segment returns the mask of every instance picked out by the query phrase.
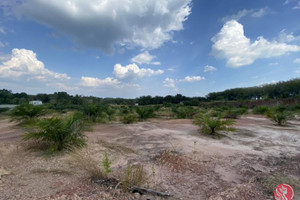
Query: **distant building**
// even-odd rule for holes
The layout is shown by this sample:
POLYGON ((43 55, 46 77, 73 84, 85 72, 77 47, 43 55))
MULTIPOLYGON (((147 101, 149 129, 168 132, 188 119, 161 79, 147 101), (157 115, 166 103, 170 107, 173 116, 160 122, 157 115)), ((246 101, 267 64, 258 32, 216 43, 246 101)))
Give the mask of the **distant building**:
POLYGON ((40 100, 36 101, 30 101, 29 104, 36 105, 42 105, 43 104, 42 101, 38 101, 40 100))

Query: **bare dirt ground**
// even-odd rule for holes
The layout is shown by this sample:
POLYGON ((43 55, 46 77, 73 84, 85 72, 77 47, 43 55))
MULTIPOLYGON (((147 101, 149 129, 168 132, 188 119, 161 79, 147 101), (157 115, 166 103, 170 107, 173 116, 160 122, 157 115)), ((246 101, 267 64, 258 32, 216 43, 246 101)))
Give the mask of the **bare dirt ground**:
MULTIPOLYGON (((225 133, 221 140, 217 140, 200 134, 197 126, 193 125, 192 120, 162 120, 158 119, 127 125, 119 123, 103 124, 96 125, 92 131, 86 133, 88 140, 87 153, 97 161, 101 162, 104 150, 108 150, 110 157, 113 161, 114 174, 122 173, 128 164, 143 164, 147 170, 149 175, 148 181, 145 186, 161 192, 167 192, 173 195, 170 199, 197 200, 223 200, 274 199, 273 195, 268 193, 262 189, 261 181, 263 176, 278 174, 300 181, 300 121, 290 121, 288 126, 282 127, 277 126, 272 122, 260 116, 246 115, 236 121, 235 127, 238 131, 230 133, 225 133)), ((70 156, 66 153, 46 157, 41 151, 28 150, 28 145, 22 142, 21 136, 24 131, 7 119, 0 119, 0 199, 124 199, 161 199, 147 195, 136 195, 123 192, 119 188, 92 183, 84 172, 69 164, 70 156)), ((295 189, 295 200, 300 199, 300 191, 295 189)))

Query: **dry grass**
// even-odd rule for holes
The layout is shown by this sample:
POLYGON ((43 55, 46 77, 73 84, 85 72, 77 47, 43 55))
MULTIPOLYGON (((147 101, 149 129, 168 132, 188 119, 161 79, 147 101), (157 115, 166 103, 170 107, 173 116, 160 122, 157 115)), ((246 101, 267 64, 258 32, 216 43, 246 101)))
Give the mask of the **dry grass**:
POLYGON ((31 170, 31 173, 43 174, 46 173, 54 174, 63 175, 71 175, 73 174, 69 171, 64 169, 48 169, 39 168, 31 170))
POLYGON ((95 180, 98 179, 105 179, 107 178, 101 166, 101 163, 99 163, 89 156, 87 152, 77 150, 79 151, 75 151, 70 154, 71 156, 70 164, 73 166, 82 170, 88 174, 90 178, 95 180))
POLYGON ((144 168, 144 166, 139 164, 139 165, 132 166, 128 165, 123 175, 121 176, 121 180, 120 180, 123 190, 128 191, 134 186, 141 186, 145 183, 148 178, 147 173, 144 168))
POLYGON ((134 149, 127 147, 124 146, 119 144, 114 143, 110 143, 106 141, 101 139, 97 139, 97 143, 102 146, 106 148, 107 149, 108 149, 118 152, 122 154, 128 154, 132 153, 136 154, 136 151, 134 149))
POLYGON ((276 187, 280 184, 284 183, 288 184, 292 186, 294 190, 299 190, 300 188, 300 181, 298 181, 293 178, 289 177, 285 175, 276 174, 274 175, 268 175, 263 177, 261 182, 264 189, 267 193, 272 194, 273 194, 276 187))

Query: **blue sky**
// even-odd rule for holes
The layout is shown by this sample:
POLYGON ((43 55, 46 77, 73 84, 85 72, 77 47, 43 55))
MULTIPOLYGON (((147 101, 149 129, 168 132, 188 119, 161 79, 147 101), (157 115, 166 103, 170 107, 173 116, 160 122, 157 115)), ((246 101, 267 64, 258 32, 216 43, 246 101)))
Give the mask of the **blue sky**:
POLYGON ((253 86, 296 78, 300 76, 300 0, 142 0, 72 0, 66 1, 54 0, 50 1, 42 0, 1 0, 0 5, 0 88, 10 89, 14 92, 26 92, 30 94, 65 91, 71 94, 90 95, 102 97, 119 97, 132 98, 144 95, 173 95, 178 93, 188 96, 204 96, 210 92, 220 91, 231 88, 253 86))

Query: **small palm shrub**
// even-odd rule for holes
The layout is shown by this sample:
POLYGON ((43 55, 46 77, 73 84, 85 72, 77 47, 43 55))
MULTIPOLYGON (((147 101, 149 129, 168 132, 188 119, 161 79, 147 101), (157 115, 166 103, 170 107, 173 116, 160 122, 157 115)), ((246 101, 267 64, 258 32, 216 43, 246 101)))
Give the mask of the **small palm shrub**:
POLYGON ((123 115, 123 123, 128 124, 134 123, 134 122, 138 121, 139 116, 138 115, 137 113, 133 112, 132 113, 128 113, 123 115))
POLYGON ((136 112, 138 115, 140 120, 144 120, 148 119, 152 117, 154 117, 154 109, 152 107, 144 106, 145 107, 138 106, 140 107, 136 107, 136 112))
POLYGON ((240 116, 241 115, 245 114, 247 112, 247 108, 232 108, 230 109, 229 109, 225 111, 224 112, 224 116, 225 118, 234 119, 238 119, 240 116))
POLYGON ((269 110, 269 111, 266 115, 268 118, 277 123, 277 125, 281 126, 286 124, 288 119, 289 119, 290 115, 290 113, 289 112, 284 110, 282 111, 275 109, 271 109, 273 110, 269 110))
POLYGON ((112 108, 114 107, 109 106, 108 108, 107 106, 106 113, 108 116, 109 121, 113 121, 114 119, 114 114, 116 113, 116 109, 112 108))
POLYGON ((34 140, 43 142, 49 145, 49 151, 60 151, 64 149, 70 149, 78 147, 82 147, 86 145, 85 135, 83 133, 84 128, 84 124, 81 118, 75 115, 72 116, 69 116, 65 118, 58 117, 54 117, 43 119, 37 120, 34 125, 31 126, 29 131, 25 134, 23 138, 25 141, 30 140, 34 140))
POLYGON ((191 106, 174 106, 173 105, 172 110, 176 115, 177 118, 182 119, 189 118, 193 118, 193 117, 198 111, 198 110, 191 106))
POLYGON ((110 173, 114 171, 112 169, 111 166, 112 162, 109 158, 108 153, 107 155, 107 151, 105 151, 104 154, 102 161, 102 165, 104 169, 104 172, 106 176, 110 173))
POLYGON ((34 118, 42 115, 44 112, 45 111, 43 106, 39 105, 38 106, 27 103, 25 103, 15 107, 11 112, 11 116, 15 119, 20 120, 26 120, 34 118))
POLYGON ((256 106, 255 108, 254 106, 253 113, 255 114, 259 114, 264 115, 269 112, 270 108, 271 107, 265 106, 256 106))
POLYGON ((234 124, 234 122, 233 120, 225 119, 221 119, 223 118, 219 115, 218 117, 212 117, 211 115, 207 114, 203 115, 199 115, 194 118, 194 123, 199 126, 200 126, 201 130, 202 133, 214 136, 220 137, 218 131, 234 131, 234 129, 230 127, 234 124))

